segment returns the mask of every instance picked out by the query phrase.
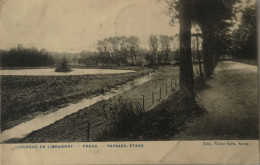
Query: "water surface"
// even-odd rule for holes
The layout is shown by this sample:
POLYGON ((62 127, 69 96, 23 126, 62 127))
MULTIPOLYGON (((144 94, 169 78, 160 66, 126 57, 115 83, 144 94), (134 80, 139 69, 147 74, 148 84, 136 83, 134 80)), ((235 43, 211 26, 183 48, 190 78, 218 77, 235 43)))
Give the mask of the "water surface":
POLYGON ((69 72, 55 72, 55 69, 53 68, 51 69, 24 69, 6 70, 0 70, 0 75, 21 75, 44 76, 55 76, 74 75, 83 75, 102 74, 114 74, 125 73, 136 72, 133 70, 126 70, 108 69, 73 69, 73 71, 69 72))

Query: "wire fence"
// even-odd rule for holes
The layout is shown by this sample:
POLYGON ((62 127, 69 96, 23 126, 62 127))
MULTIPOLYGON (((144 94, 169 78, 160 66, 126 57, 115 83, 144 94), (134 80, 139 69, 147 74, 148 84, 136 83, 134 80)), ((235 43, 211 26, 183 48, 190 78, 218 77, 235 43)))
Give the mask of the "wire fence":
MULTIPOLYGON (((126 102, 124 106, 122 106, 121 111, 126 111, 126 109, 130 109, 131 110, 127 113, 132 112, 134 112, 135 114, 136 108, 141 108, 143 112, 149 111, 151 109, 155 106, 159 104, 161 101, 167 98, 174 92, 178 90, 179 86, 179 81, 180 80, 177 79, 173 80, 169 80, 163 83, 161 83, 149 92, 145 92, 145 94, 138 93, 141 95, 132 98, 130 99, 125 99, 126 102), (135 105, 139 105, 138 107, 135 105)), ((113 126, 110 128, 106 128, 109 126, 105 125, 98 125, 96 124, 97 120, 92 120, 93 123, 89 122, 87 122, 86 135, 86 140, 88 141, 92 141, 102 136, 102 132, 106 131, 110 133, 116 128, 113 126)), ((109 115, 105 113, 111 113, 110 110, 106 110, 105 111, 106 107, 104 107, 104 112, 101 116, 109 116, 109 115)), ((119 112, 116 117, 112 119, 115 123, 115 120, 121 120, 123 119, 119 117, 121 112, 119 112)), ((123 117, 128 119, 127 115, 123 117)))
MULTIPOLYGON (((116 108, 121 110, 122 111, 126 111, 126 108, 129 114, 136 111, 140 111, 140 109, 144 112, 151 110, 151 109, 157 105, 163 100, 169 97, 172 93, 177 91, 179 88, 179 79, 173 76, 172 78, 166 77, 165 81, 165 77, 156 80, 152 82, 148 81, 143 89, 142 88, 138 88, 138 90, 133 90, 131 94, 131 96, 125 98, 126 102, 122 104, 125 104, 120 108, 116 108)), ((100 137, 100 136, 104 136, 104 131, 105 131, 109 132, 105 135, 109 134, 115 130, 117 126, 113 125, 109 126, 105 124, 97 124, 97 122, 106 123, 105 121, 100 121, 92 120, 91 122, 87 122, 86 140, 91 141, 100 137)), ((202 70, 201 72, 198 62, 196 64, 196 60, 194 61, 193 62, 193 71, 194 79, 199 79, 201 75, 199 75, 205 71, 202 70)), ((118 112, 118 114, 113 113, 114 117, 110 118, 113 122, 117 122, 117 120, 127 120, 129 119, 128 115, 124 116, 120 115, 121 112, 118 112)), ((111 116, 111 110, 104 110, 107 108, 103 107, 103 108, 104 113, 100 116, 111 116)), ((120 102, 122 101, 117 101, 120 102)))

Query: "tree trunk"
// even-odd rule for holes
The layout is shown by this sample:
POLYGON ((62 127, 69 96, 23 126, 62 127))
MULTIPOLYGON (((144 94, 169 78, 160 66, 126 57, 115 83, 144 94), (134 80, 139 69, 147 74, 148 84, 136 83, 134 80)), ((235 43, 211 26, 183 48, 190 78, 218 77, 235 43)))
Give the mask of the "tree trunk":
POLYGON ((194 85, 193 70, 192 66, 191 45, 191 14, 190 16, 191 10, 191 0, 180 0, 180 29, 180 94, 182 103, 188 105, 193 106, 196 102, 195 103, 194 90, 194 85))
POLYGON ((202 43, 203 51, 203 62, 205 77, 206 79, 210 78, 212 73, 213 73, 214 66, 213 61, 213 51, 215 50, 211 50, 211 45, 214 44, 210 42, 214 39, 211 36, 210 28, 203 26, 201 26, 203 37, 203 45, 202 43))

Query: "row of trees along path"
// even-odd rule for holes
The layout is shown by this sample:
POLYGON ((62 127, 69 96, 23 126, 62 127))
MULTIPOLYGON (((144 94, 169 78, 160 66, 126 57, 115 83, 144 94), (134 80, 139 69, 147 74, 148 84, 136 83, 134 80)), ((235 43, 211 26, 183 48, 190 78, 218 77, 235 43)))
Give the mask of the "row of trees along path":
MULTIPOLYGON (((169 8, 169 13, 173 21, 177 18, 173 13, 177 10, 179 14, 178 16, 179 20, 180 30, 179 37, 180 35, 180 88, 181 102, 184 109, 194 111, 198 110, 194 94, 194 80, 192 64, 191 47, 191 28, 193 23, 199 26, 202 32, 202 36, 203 42, 202 46, 203 52, 203 58, 204 76, 207 80, 211 76, 220 56, 227 47, 227 37, 224 37, 229 33, 227 33, 231 24, 226 21, 231 19, 233 15, 233 6, 237 1, 229 0, 224 1, 214 0, 210 1, 204 0, 179 0, 176 6, 176 2, 172 0, 167 1, 169 8)), ((203 76, 201 71, 201 78, 203 81, 203 76)))

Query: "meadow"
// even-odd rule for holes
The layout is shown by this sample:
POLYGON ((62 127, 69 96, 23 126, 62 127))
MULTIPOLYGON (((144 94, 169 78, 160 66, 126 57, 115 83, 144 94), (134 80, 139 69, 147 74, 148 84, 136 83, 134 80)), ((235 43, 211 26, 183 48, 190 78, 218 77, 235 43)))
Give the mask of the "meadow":
POLYGON ((147 74, 152 70, 148 68, 137 67, 134 69, 138 72, 129 73, 115 74, 90 75, 60 76, 1 76, 1 113, 2 117, 1 124, 1 131, 8 129, 24 121, 31 119, 36 116, 41 114, 48 113, 52 112, 60 108, 65 106, 69 103, 74 103, 80 101, 81 99, 93 96, 104 93, 112 88, 125 83, 139 77, 141 77, 147 74))

